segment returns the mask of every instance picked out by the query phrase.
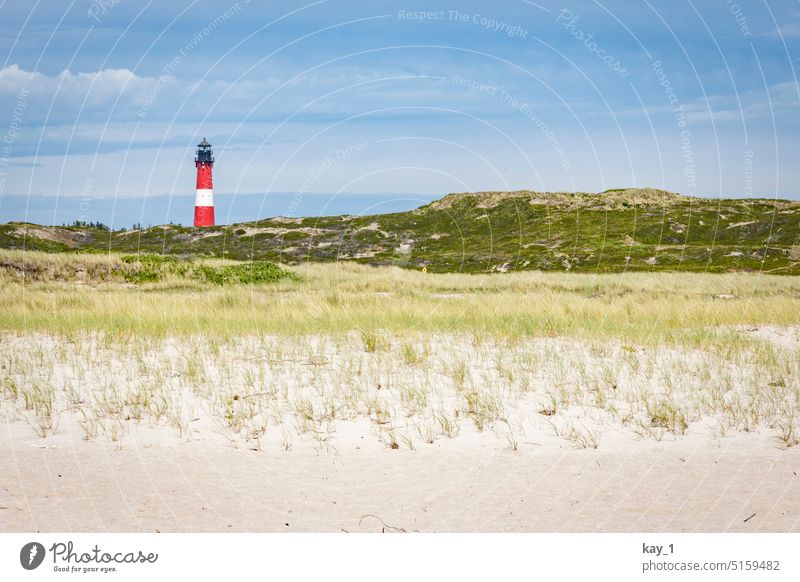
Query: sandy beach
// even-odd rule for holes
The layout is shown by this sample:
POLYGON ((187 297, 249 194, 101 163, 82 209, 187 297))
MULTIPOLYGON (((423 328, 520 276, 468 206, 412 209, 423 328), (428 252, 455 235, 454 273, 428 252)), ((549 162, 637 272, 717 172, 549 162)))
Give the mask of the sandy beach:
POLYGON ((515 452, 481 445, 467 449, 451 443, 419 451, 393 451, 372 447, 319 455, 306 452, 265 453, 198 442, 165 445, 156 435, 146 434, 121 450, 111 446, 88 443, 42 448, 21 435, 4 430, 0 458, 0 523, 4 531, 141 532, 245 531, 256 532, 312 531, 317 532, 640 532, 796 532, 800 523, 800 450, 779 450, 771 437, 755 434, 733 437, 714 445, 701 435, 678 442, 629 442, 604 450, 577 450, 567 445, 523 445, 515 452))
MULTIPOLYGON (((44 334, 4 335, 6 381, 0 429, 0 526, 3 531, 93 531, 538 532, 660 532, 797 531, 800 520, 800 448, 781 438, 779 412, 790 399, 795 380, 768 386, 769 369, 746 357, 753 346, 745 342, 737 358, 692 349, 630 347, 559 338, 523 340, 512 346, 494 340, 432 335, 416 340, 426 353, 412 363, 397 356, 409 344, 390 342, 370 353, 357 335, 287 339, 269 336, 234 339, 215 357, 209 343, 166 340, 115 344, 92 334, 70 340, 44 334), (46 406, 36 403, 37 393, 8 398, 9 385, 23 373, 30 384, 55 386, 46 406), (675 417, 652 407, 654 401, 670 403, 675 417), (782 391, 774 411, 766 387, 782 391), (725 407, 738 398, 751 398, 740 409, 725 407), (50 407, 49 418, 36 406, 50 407), (145 400, 141 386, 152 386, 145 400), (603 386, 601 395, 586 386, 603 386)), ((797 328, 765 327, 733 330, 760 346, 769 345, 789 359, 774 364, 784 371, 796 366, 797 328)))

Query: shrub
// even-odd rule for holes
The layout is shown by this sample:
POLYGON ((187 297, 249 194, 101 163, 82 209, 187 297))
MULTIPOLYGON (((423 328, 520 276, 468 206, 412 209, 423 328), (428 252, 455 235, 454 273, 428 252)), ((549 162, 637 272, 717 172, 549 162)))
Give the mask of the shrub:
POLYGON ((176 259, 170 256, 148 253, 133 255, 126 255, 121 258, 122 262, 132 266, 123 272, 123 278, 128 282, 139 284, 160 281, 166 266, 176 264, 176 259))
POLYGON ((220 285, 235 283, 246 284, 253 284, 274 283, 283 279, 297 279, 296 275, 287 271, 268 261, 254 261, 254 262, 238 265, 219 267, 213 267, 205 265, 200 266, 199 271, 207 281, 220 285))

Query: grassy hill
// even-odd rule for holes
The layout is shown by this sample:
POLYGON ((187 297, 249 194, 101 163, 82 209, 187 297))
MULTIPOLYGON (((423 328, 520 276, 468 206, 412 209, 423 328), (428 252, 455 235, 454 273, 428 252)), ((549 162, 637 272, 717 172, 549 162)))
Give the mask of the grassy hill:
POLYGON ((281 217, 203 229, 166 225, 139 230, 113 231, 83 227, 51 227, 17 222, 0 225, 0 248, 64 252, 142 252, 194 257, 216 257, 241 260, 256 259, 291 264, 345 260, 374 265, 390 265, 439 272, 502 272, 520 270, 591 272, 651 271, 757 271, 779 274, 800 274, 800 202, 763 199, 710 199, 689 197, 656 189, 616 189, 597 194, 581 193, 517 191, 451 194, 412 211, 382 215, 291 218, 281 217))

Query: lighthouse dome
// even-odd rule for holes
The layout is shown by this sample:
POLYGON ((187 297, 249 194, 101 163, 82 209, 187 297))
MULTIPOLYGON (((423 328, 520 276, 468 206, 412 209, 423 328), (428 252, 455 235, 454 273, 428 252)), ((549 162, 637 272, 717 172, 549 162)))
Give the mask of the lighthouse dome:
POLYGON ((214 164, 213 152, 211 148, 211 144, 204 138, 200 144, 198 144, 195 158, 195 162, 205 164, 214 164))

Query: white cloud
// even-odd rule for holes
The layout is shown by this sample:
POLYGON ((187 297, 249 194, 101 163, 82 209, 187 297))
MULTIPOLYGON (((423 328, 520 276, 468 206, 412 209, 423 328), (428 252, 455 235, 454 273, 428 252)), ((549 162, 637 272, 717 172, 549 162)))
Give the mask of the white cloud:
MULTIPOLYGON (((50 112, 50 118, 56 123, 64 121, 79 121, 83 116, 94 118, 98 112, 108 118, 116 101, 122 109, 131 107, 145 99, 147 95, 160 81, 154 77, 141 77, 127 69, 105 69, 95 72, 72 72, 67 69, 52 77, 35 71, 26 71, 13 64, 0 71, 0 105, 17 98, 21 91, 27 92, 27 122, 40 121, 50 112)), ((173 84, 176 79, 163 79, 162 84, 173 84)))
POLYGON ((219 119, 281 119, 302 109, 304 115, 346 114, 379 108, 398 101, 425 103, 441 100, 445 94, 432 85, 437 79, 424 78, 398 70, 377 70, 368 68, 340 66, 288 79, 254 74, 239 80, 198 79, 192 80, 181 78, 178 70, 172 68, 160 76, 141 76, 127 69, 105 69, 95 72, 74 72, 67 70, 53 76, 27 71, 14 64, 0 71, 0 110, 8 110, 22 88, 28 91, 27 122, 42 122, 47 118, 49 124, 66 124, 144 119, 151 120, 197 120, 207 116, 219 119), (429 91, 420 91, 420 83, 425 83, 429 91), (277 91, 270 100, 264 100, 272 91, 277 91))

